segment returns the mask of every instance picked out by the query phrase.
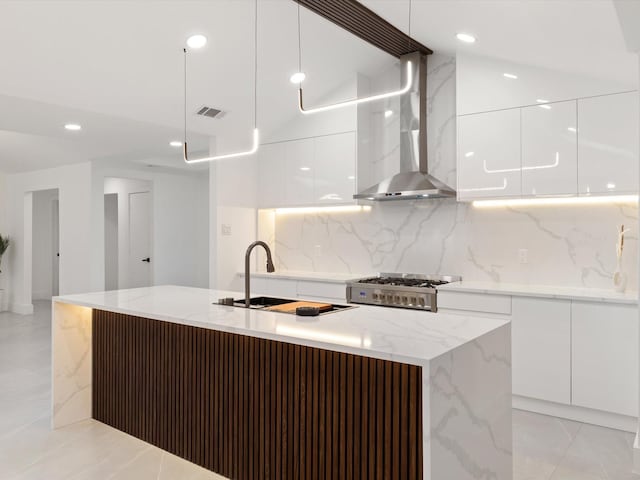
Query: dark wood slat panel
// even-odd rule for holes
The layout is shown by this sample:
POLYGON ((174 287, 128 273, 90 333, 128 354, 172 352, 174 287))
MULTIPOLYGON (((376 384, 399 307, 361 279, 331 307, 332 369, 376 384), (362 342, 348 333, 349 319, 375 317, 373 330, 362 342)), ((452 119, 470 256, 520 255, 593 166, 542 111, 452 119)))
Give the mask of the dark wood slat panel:
POLYGON ((93 415, 96 419, 229 478, 236 479, 290 479, 371 478, 416 479, 422 476, 422 390, 421 369, 414 366, 186 326, 95 310, 93 318, 93 415))
POLYGON ((301 5, 367 42, 396 57, 415 51, 419 51, 427 55, 433 53, 430 49, 412 38, 360 3, 355 0, 293 0, 301 5))

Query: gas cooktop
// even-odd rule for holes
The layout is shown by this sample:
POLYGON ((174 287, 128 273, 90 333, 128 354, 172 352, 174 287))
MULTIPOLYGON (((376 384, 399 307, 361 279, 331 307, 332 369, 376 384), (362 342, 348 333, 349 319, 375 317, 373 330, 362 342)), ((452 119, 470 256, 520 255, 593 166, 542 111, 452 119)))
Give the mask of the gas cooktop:
POLYGON ((433 311, 437 311, 437 286, 452 282, 461 280, 460 276, 449 276, 414 274, 382 273, 377 276, 354 280, 347 283, 347 302, 357 303, 433 311))

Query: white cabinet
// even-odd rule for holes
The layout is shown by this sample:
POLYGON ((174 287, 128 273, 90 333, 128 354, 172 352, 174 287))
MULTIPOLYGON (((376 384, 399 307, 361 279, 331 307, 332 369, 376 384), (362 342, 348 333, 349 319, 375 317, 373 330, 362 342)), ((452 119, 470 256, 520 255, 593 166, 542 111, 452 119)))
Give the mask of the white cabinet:
POLYGON ((565 404, 571 404, 571 301, 520 297, 513 297, 512 336, 512 359, 513 393, 518 395, 565 404))
POLYGON ((284 142, 284 184, 285 198, 284 200, 286 205, 309 205, 314 203, 314 138, 284 142))
MULTIPOLYGON (((253 275, 251 279, 251 291, 253 296, 260 295, 264 295, 313 301, 338 303, 342 304, 346 304, 346 285, 344 281, 317 281, 302 279, 280 278, 276 276, 257 276, 253 275)), ((244 274, 239 274, 240 281, 244 282, 244 274)))
POLYGON ((354 131, 340 134, 314 138, 315 190, 315 201, 319 204, 352 202, 355 186, 356 138, 354 131))
POLYGON ((577 137, 576 101, 561 102, 542 104, 521 109, 522 119, 522 195, 561 195, 577 193, 577 137))
POLYGON ((467 200, 476 198, 518 196, 521 194, 520 109, 507 110, 469 115, 458 117, 458 199, 467 200))
POLYGON ((636 306, 611 305, 580 302, 572 302, 572 396, 574 405, 638 417, 638 311, 636 306))
POLYGON ((352 203, 355 190, 356 136, 355 131, 318 137, 262 145, 258 152, 258 207, 263 208, 287 207, 352 203))
POLYGON ((578 100, 578 157, 579 161, 578 176, 578 186, 580 194, 625 193, 638 193, 638 159, 639 129, 638 92, 625 93, 582 99, 578 100))
POLYGON ((329 283, 331 282, 319 282, 298 280, 297 296, 303 299, 323 301, 346 302, 346 284, 343 282, 329 283))
POLYGON ((275 143, 260 146, 257 156, 258 184, 258 203, 260 207, 275 207, 284 205, 285 201, 284 190, 285 181, 284 170, 284 163, 285 143, 275 143))

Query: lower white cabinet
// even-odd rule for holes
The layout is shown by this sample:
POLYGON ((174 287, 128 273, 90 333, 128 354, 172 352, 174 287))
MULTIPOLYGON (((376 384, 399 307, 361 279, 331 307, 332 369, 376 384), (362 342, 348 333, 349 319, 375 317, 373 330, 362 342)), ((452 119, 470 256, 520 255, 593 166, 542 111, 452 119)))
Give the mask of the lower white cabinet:
POLYGON ((442 290, 438 294, 439 312, 444 313, 460 313, 473 316, 494 316, 498 318, 511 318, 512 344, 512 394, 522 398, 518 408, 531 408, 536 411, 615 428, 629 429, 630 424, 635 430, 635 421, 628 420, 639 415, 640 358, 638 309, 635 305, 527 296, 523 297, 485 293, 459 292, 442 290))
POLYGON ((578 302, 572 302, 572 396, 574 405, 638 417, 638 307, 632 306, 578 302))
POLYGON ((514 297, 512 303, 513 314, 512 321, 512 376, 513 394, 565 404, 571 404, 571 301, 523 297, 514 297))

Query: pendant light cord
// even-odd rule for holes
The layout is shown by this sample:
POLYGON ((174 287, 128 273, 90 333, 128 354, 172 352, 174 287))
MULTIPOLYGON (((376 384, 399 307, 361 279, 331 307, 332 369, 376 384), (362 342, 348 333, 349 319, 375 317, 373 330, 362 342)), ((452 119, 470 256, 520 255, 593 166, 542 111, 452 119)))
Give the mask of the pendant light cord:
POLYGON ((255 0, 254 13, 254 18, 255 22, 254 29, 254 129, 257 129, 257 94, 258 88, 257 84, 258 58, 258 0, 255 0))
POLYGON ((184 57, 184 145, 188 144, 187 143, 187 49, 183 47, 184 57))
POLYGON ((301 3, 297 2, 297 22, 298 44, 298 72, 302 72, 302 68, 301 59, 302 56, 301 51, 301 32, 300 11, 300 4, 301 3))

